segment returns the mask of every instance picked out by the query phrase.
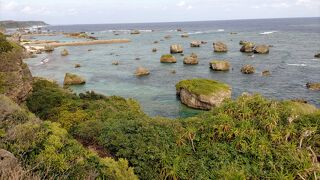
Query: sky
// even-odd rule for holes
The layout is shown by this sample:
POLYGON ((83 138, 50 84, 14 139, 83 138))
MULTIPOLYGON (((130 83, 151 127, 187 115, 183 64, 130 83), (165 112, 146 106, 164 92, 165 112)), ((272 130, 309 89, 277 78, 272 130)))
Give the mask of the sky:
POLYGON ((112 23, 129 23, 152 22, 196 21, 213 20, 246 19, 276 18, 299 17, 320 17, 320 0, 0 0, 0 20, 41 20, 53 25, 66 24, 89 24, 112 23))

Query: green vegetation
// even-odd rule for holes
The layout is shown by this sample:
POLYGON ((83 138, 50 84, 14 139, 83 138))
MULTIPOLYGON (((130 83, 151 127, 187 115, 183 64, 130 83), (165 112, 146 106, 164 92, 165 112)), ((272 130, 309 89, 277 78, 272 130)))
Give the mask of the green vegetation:
POLYGON ((55 126, 57 122, 74 137, 82 142, 89 142, 103 147, 104 151, 109 153, 116 158, 126 158, 137 175, 142 179, 254 179, 294 179, 299 178, 312 179, 320 176, 319 164, 316 155, 320 153, 320 111, 311 105, 288 101, 280 102, 266 99, 258 95, 250 96, 241 96, 236 101, 229 100, 220 107, 192 118, 172 120, 158 117, 153 119, 145 115, 135 101, 116 97, 107 97, 90 92, 78 96, 61 89, 56 85, 43 80, 34 83, 33 94, 27 99, 27 107, 42 118, 54 122, 49 124, 55 126))
POLYGON ((205 79, 192 79, 188 80, 183 80, 179 82, 176 86, 177 91, 181 89, 185 89, 194 94, 199 95, 209 95, 218 91, 230 90, 230 88, 228 85, 217 81, 205 79))
POLYGON ((164 54, 166 55, 162 55, 161 58, 172 58, 174 56, 170 54, 164 54))
POLYGON ((6 52, 11 51, 13 48, 12 44, 6 40, 6 39, 5 35, 0 32, 0 54, 6 52))

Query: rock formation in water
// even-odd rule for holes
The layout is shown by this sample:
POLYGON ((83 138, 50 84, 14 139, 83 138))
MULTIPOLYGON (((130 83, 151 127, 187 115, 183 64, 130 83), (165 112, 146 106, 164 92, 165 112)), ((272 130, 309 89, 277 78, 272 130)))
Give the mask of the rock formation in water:
POLYGON ((86 80, 78 75, 69 73, 66 73, 65 76, 64 81, 64 85, 78 85, 85 84, 86 82, 86 80))
POLYGON ((228 50, 228 49, 227 45, 222 42, 217 42, 213 43, 214 52, 227 52, 228 50))
POLYGON ((205 79, 192 79, 190 80, 183 80, 179 82, 176 86, 176 88, 177 94, 180 99, 182 103, 189 107, 198 109, 209 110, 220 105, 225 99, 227 99, 231 98, 231 87, 228 85, 217 81, 205 79))
POLYGON ((269 53, 269 46, 267 45, 259 45, 255 46, 255 47, 253 51, 254 53, 261 54, 265 54, 269 53))
POLYGON ((230 65, 229 61, 225 60, 214 60, 210 62, 210 68, 211 68, 215 71, 229 71, 230 67, 230 65))
POLYGON ((177 44, 173 45, 171 45, 170 48, 170 53, 173 54, 179 53, 183 53, 183 47, 181 45, 177 44))
POLYGON ((194 53, 193 53, 189 56, 185 57, 183 63, 184 61, 184 64, 194 65, 199 63, 198 56, 194 53))
POLYGON ((163 63, 175 63, 178 61, 176 59, 173 55, 169 54, 165 54, 167 55, 162 55, 160 59, 160 62, 163 63))
POLYGON ((245 65, 241 68, 241 72, 244 74, 251 74, 255 73, 255 68, 251 65, 245 65))
POLYGON ((150 74, 150 71, 146 68, 142 67, 138 67, 135 72, 135 75, 138 76, 145 76, 150 74))

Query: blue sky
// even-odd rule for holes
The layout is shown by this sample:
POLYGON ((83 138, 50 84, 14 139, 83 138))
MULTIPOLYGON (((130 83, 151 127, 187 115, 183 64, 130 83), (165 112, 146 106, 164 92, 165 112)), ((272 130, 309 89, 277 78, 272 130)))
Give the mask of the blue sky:
POLYGON ((84 24, 107 23, 124 23, 147 22, 160 22, 183 21, 216 20, 239 19, 279 18, 284 17, 320 17, 320 0, 0 0, 0 20, 43 20, 50 24, 84 24))

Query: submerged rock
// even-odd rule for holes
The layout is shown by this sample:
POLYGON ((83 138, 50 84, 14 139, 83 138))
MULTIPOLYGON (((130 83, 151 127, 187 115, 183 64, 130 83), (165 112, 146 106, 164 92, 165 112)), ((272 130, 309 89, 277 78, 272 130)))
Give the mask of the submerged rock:
POLYGON ((314 57, 316 58, 320 58, 320 52, 319 52, 315 54, 314 57))
POLYGON ((160 42, 159 41, 155 41, 152 43, 156 44, 160 42))
POLYGON ((269 70, 266 70, 262 72, 262 76, 270 76, 271 74, 269 70))
POLYGON ((154 48, 153 47, 152 52, 157 52, 157 50, 158 49, 154 48))
POLYGON ((203 43, 200 41, 192 41, 190 44, 191 47, 201 47, 199 46, 203 43))
POLYGON ((150 74, 150 71, 147 69, 143 67, 138 67, 135 72, 135 75, 138 76, 145 76, 150 74))
POLYGON ((241 48, 240 50, 241 52, 250 53, 254 51, 254 45, 255 47, 254 43, 249 42, 245 42, 241 48))
POLYGON ((255 68, 251 65, 245 65, 241 68, 241 72, 244 74, 251 74, 255 73, 255 68))
POLYGON ((80 68, 82 66, 79 64, 75 64, 75 68, 80 68))
POLYGON ((255 45, 254 52, 254 53, 261 54, 265 54, 269 53, 269 46, 267 45, 257 45, 256 47, 255 45))
POLYGON ((320 83, 314 83, 308 82, 306 85, 307 88, 311 90, 320 91, 320 83))
POLYGON ((173 44, 175 45, 171 45, 170 48, 170 53, 172 54, 179 53, 183 53, 183 47, 182 46, 178 44, 173 44))
POLYGON ((189 34, 187 33, 185 33, 180 36, 183 38, 188 38, 189 36, 189 34))
POLYGON ((114 61, 113 60, 112 65, 119 65, 119 61, 114 61))
POLYGON ((176 59, 173 55, 169 54, 165 54, 167 55, 162 55, 160 59, 160 62, 163 63, 176 63, 176 59))
POLYGON ((67 49, 63 49, 60 54, 62 55, 60 56, 65 56, 69 55, 69 53, 67 49))
POLYGON ((214 60, 210 62, 210 67, 215 71, 229 71, 230 67, 230 63, 226 60, 214 60))
POLYGON ((227 52, 228 50, 227 45, 221 42, 215 42, 217 43, 213 43, 214 52, 227 52))
POLYGON ((65 76, 64 81, 64 85, 76 85, 85 84, 86 82, 86 80, 78 75, 69 73, 66 73, 65 76))
POLYGON ((172 37, 169 35, 164 36, 165 39, 170 39, 172 37))
POLYGON ((209 110, 220 105, 225 99, 227 99, 231 98, 231 87, 228 85, 217 81, 205 79, 192 79, 190 80, 183 80, 179 82, 176 86, 176 88, 177 94, 183 104, 187 105, 189 107, 198 109, 209 110))
POLYGON ((199 63, 198 58, 198 56, 194 53, 193 53, 189 56, 185 57, 183 63, 184 61, 184 64, 194 65, 199 63))

